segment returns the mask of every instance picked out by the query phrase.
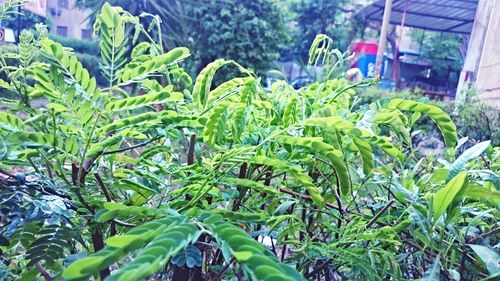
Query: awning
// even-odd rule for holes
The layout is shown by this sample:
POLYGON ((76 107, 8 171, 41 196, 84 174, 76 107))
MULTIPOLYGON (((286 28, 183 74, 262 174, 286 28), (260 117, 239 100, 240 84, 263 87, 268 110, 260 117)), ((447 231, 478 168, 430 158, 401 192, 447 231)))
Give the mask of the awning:
MULTIPOLYGON (((399 25, 406 10, 405 26, 440 32, 444 32, 464 34, 470 34, 473 26, 478 0, 393 0, 393 4, 390 22, 392 24, 399 25)), ((378 0, 366 7, 355 16, 366 21, 382 21, 384 9, 385 0, 378 0)))

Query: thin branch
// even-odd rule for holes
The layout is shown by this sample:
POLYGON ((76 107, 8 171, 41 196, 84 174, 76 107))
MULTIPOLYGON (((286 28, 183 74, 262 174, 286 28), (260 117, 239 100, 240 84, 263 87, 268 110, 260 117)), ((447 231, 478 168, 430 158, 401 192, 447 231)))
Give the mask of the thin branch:
MULTIPOLYGON (((404 239, 401 241, 413 247, 414 248, 419 250, 423 252, 427 255, 433 258, 437 257, 439 255, 427 249, 423 248, 417 244, 409 240, 405 239, 404 239)), ((452 264, 457 267, 461 266, 460 265, 459 263, 451 260, 446 261, 452 264)), ((479 272, 478 274, 482 277, 488 277, 488 275, 483 272, 479 272)), ((444 256, 441 257, 445 258, 444 256)))
POLYGON ((113 223, 114 222, 119 225, 127 227, 134 227, 138 225, 135 224, 127 223, 117 219, 113 219, 113 223))
POLYGON ((188 165, 192 165, 194 164, 195 156, 195 149, 196 139, 196 135, 194 132, 190 137, 189 147, 187 155, 187 163, 188 165))
POLYGON ((97 172, 93 174, 104 195, 107 201, 110 202, 114 201, 106 187, 106 186, 104 182, 98 173, 97 172))
MULTIPOLYGON (((310 201, 313 201, 312 197, 307 195, 300 194, 289 189, 283 188, 280 187, 278 190, 283 193, 285 193, 293 196, 299 198, 310 201)), ((326 206, 332 209, 335 209, 340 211, 340 208, 330 203, 326 203, 326 206)))
POLYGON ((328 266, 330 262, 330 259, 327 259, 326 261, 321 264, 316 268, 305 276, 306 278, 310 278, 315 275, 321 272, 324 268, 328 266))
POLYGON ((10 177, 15 178, 17 177, 13 174, 7 171, 0 168, 0 173, 1 173, 10 177))
POLYGON ((395 203, 395 200, 393 199, 391 199, 374 217, 370 220, 366 226, 366 228, 368 228, 373 224, 374 224, 379 217, 384 213, 385 213, 390 206, 395 203))
POLYGON ((154 138, 144 142, 131 146, 115 150, 110 151, 106 151, 102 153, 102 155, 106 155, 118 153, 124 152, 130 150, 147 145, 148 144, 157 140, 161 139, 164 136, 158 136, 154 138))
POLYGON ((213 279, 213 281, 217 281, 222 279, 223 275, 230 267, 234 262, 234 257, 230 262, 225 264, 224 266, 219 272, 213 279))
POLYGON ((52 181, 54 177, 52 171, 50 164, 48 161, 45 162, 48 176, 52 181))
POLYGON ((488 236, 493 235, 499 233, 500 233, 500 226, 489 231, 475 237, 470 239, 468 242, 469 244, 473 244, 482 239, 486 238, 488 236))

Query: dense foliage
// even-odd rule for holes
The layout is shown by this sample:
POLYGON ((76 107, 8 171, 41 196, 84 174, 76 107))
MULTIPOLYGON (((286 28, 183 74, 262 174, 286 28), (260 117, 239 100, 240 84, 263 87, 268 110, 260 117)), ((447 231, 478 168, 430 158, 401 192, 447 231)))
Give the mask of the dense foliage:
POLYGON ((273 0, 263 0, 247 1, 243 0, 229 1, 212 0, 205 1, 205 5, 193 5, 187 14, 192 18, 196 19, 193 23, 190 34, 193 40, 192 48, 199 51, 194 52, 195 58, 199 59, 201 67, 218 58, 222 58, 235 60, 261 74, 273 67, 273 63, 279 58, 279 54, 289 39, 283 16, 273 0))
POLYGON ((96 55, 100 53, 99 43, 95 41, 80 39, 71 38, 50 34, 49 33, 49 38, 56 42, 62 43, 61 44, 66 47, 73 49, 73 51, 83 54, 96 55))
POLYGON ((484 141, 457 155, 465 139, 458 139, 456 127, 446 112, 436 106, 417 101, 398 99, 379 100, 359 107, 355 88, 370 85, 374 81, 365 81, 355 84, 330 76, 347 56, 331 48, 332 40, 324 35, 317 36, 310 49, 310 64, 324 64, 329 73, 315 82, 296 91, 284 81, 275 82, 270 89, 264 89, 254 72, 232 60, 218 59, 207 65, 193 81, 180 65, 191 55, 188 49, 180 47, 165 51, 140 23, 139 19, 120 8, 105 4, 96 19, 95 30, 99 36, 102 56, 101 70, 107 85, 101 89, 72 52, 42 33, 25 32, 16 51, 0 54, 1 71, 7 76, 0 84, 18 98, 1 100, 10 108, 0 113, 0 143, 1 277, 14 280, 68 279, 140 280, 149 276, 155 280, 293 280, 316 279, 332 280, 477 279, 498 276, 498 225, 500 150, 484 141), (424 115, 431 119, 438 129, 447 148, 442 158, 418 156, 412 143, 413 127, 424 115), (239 70, 239 76, 214 87, 212 81, 222 66, 239 70), (36 98, 46 102, 43 106, 32 106, 36 98), (7 64, 6 58, 14 60, 16 64, 7 64))
POLYGON ((51 19, 48 17, 44 17, 31 13, 23 11, 16 3, 20 1, 7 0, 9 1, 1 1, 5 3, 0 3, 0 10, 3 10, 3 6, 7 12, 7 7, 9 7, 8 11, 10 11, 12 15, 8 17, 0 18, 1 26, 13 29, 16 33, 16 37, 19 36, 18 31, 25 29, 29 29, 34 27, 37 23, 41 23, 45 25, 50 29, 52 25, 51 19))
POLYGON ((140 17, 147 24, 160 24, 160 29, 153 29, 149 31, 153 35, 162 37, 162 43, 167 47, 172 48, 181 45, 187 45, 189 36, 185 33, 189 26, 190 20, 186 14, 186 4, 191 4, 195 3, 199 5, 203 5, 202 1, 185 0, 181 1, 173 0, 138 0, 134 1, 124 0, 76 0, 75 3, 77 7, 88 9, 91 13, 90 16, 91 22, 94 22, 104 4, 107 3, 118 6, 127 7, 127 11, 132 15, 140 17))

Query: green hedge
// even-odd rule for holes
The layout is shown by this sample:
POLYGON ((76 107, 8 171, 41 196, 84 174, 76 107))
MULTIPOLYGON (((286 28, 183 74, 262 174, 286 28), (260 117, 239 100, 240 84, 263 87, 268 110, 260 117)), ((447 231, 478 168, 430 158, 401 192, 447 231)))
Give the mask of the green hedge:
POLYGON ((97 41, 89 40, 85 40, 70 38, 54 35, 49 35, 49 39, 50 38, 55 41, 61 43, 63 46, 68 47, 74 49, 75 52, 87 54, 95 55, 99 54, 100 50, 99 44, 97 41))

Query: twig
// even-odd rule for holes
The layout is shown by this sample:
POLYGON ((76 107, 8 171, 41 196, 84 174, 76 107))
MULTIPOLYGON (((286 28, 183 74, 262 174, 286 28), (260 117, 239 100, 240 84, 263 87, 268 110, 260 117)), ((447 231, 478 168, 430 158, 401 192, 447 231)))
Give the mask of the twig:
MULTIPOLYGON (((339 190, 338 187, 339 186, 338 181, 337 179, 337 188, 334 188, 332 184, 326 175, 319 169, 318 170, 318 171, 322 176, 332 190, 337 202, 339 210, 340 210, 341 217, 343 218, 346 213, 346 210, 342 207, 342 203, 338 190, 339 190)), ((340 227, 341 221, 339 217, 338 224, 339 229, 340 227)), ((336 175, 335 175, 336 177, 338 176, 336 175)))
POLYGON ((104 195, 107 201, 110 202, 114 201, 107 189, 104 182, 98 173, 97 172, 93 174, 104 195))
POLYGON ((194 132, 190 137, 189 147, 187 155, 187 163, 188 165, 192 165, 194 164, 195 156, 195 149, 196 139, 196 135, 194 132))
POLYGON ((391 199, 374 217, 370 220, 366 226, 366 228, 368 228, 373 224, 374 224, 379 217, 384 213, 386 212, 389 207, 393 204, 394 204, 395 200, 393 199, 391 199))
MULTIPOLYGON (((102 232, 99 228, 94 228, 94 229, 91 233, 92 242, 94 249, 95 252, 97 252, 102 249, 103 249, 105 244, 104 242, 104 238, 102 232)), ((102 280, 106 279, 106 277, 110 275, 110 271, 108 267, 104 267, 99 271, 99 275, 101 279, 102 280)))
POLYGON ((134 227, 138 225, 135 224, 127 223, 119 220, 117 219, 113 219, 113 223, 114 222, 119 225, 127 227, 134 227))
POLYGON ((481 156, 483 161, 489 170, 493 170, 491 166, 487 160, 484 156, 485 155, 481 156))
MULTIPOLYGON (((405 239, 401 241, 423 252, 427 255, 432 256, 430 257, 434 258, 439 254, 436 254, 429 250, 425 249, 421 247, 417 244, 412 242, 412 241, 405 239)), ((448 262, 459 268, 460 264, 451 260, 448 260, 448 262)), ((488 275, 483 272, 479 272, 478 274, 483 277, 488 277, 488 275)), ((443 256, 442 256, 443 258, 445 257, 443 256)))
POLYGON ((398 202, 406 207, 407 205, 406 203, 398 199, 396 195, 393 192, 390 187, 389 187, 385 185, 380 185, 385 189, 386 189, 389 194, 393 196, 392 197, 398 201, 398 202))
MULTIPOLYGON (((17 191, 14 191, 10 197, 6 199, 1 202, 0 201, 0 205, 2 205, 11 200, 17 193, 17 191)), ((22 192, 28 195, 30 195, 30 194, 26 192, 22 192)), ((0 187, 4 188, 3 184, 2 186, 1 184, 0 187)))
POLYGON ((15 178, 17 177, 15 175, 0 168, 0 173, 1 173, 10 177, 15 178))
POLYGON ((489 231, 475 237, 470 239, 468 242, 469 244, 473 244, 480 240, 485 238, 485 237, 496 234, 500 232, 500 226, 489 231))
MULTIPOLYGON (((289 189, 283 188, 280 187, 278 190, 283 193, 285 193, 293 196, 296 197, 310 201, 313 201, 312 197, 307 195, 300 194, 289 189)), ((326 203, 326 206, 330 208, 335 209, 340 211, 340 208, 330 203, 326 203)))
POLYGON ((328 259, 319 266, 309 273, 305 275, 306 278, 310 278, 315 275, 321 272, 325 267, 329 265, 330 261, 330 259, 328 259))
MULTIPOLYGON (((240 194, 236 201, 235 202, 232 208, 232 211, 237 211, 239 208, 244 196, 246 192, 246 189, 242 187, 238 186, 238 190, 240 194)), ((243 163, 240 167, 238 178, 242 179, 246 178, 248 170, 248 165, 247 163, 243 163)))
POLYGON ((106 155, 118 153, 128 151, 126 150, 131 150, 136 148, 144 146, 163 137, 164 136, 158 136, 154 138, 144 142, 131 146, 115 150, 110 151, 106 151, 102 153, 102 155, 106 155))
POLYGON ((221 280, 221 279, 223 275, 230 267, 234 262, 235 261, 234 258, 228 263, 226 263, 226 264, 213 279, 213 281, 216 281, 221 280))
POLYGON ((49 177, 52 181, 54 177, 53 176, 52 170, 50 166, 50 164, 47 160, 46 163, 46 165, 48 177, 49 177))
POLYGON ((465 264, 467 260, 467 246, 464 244, 462 247, 462 255, 459 268, 459 273, 462 278, 464 275, 465 268, 465 264))

